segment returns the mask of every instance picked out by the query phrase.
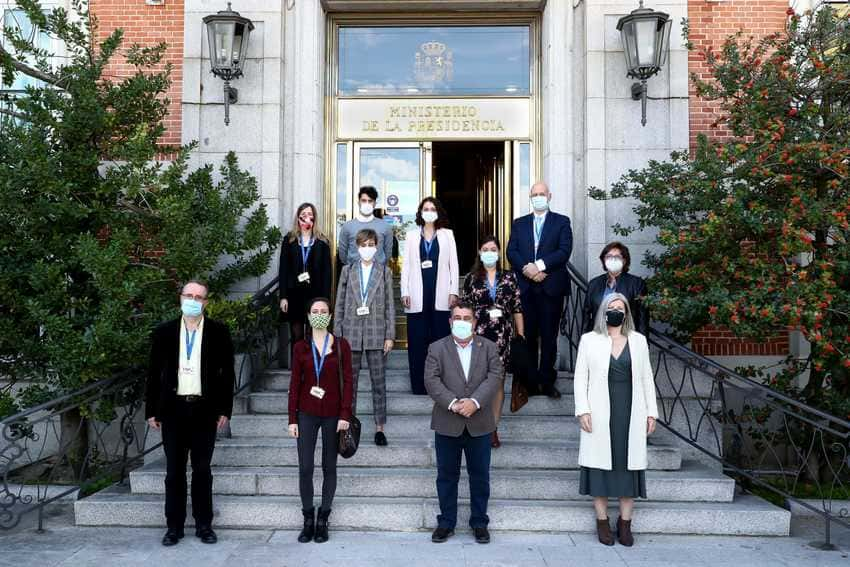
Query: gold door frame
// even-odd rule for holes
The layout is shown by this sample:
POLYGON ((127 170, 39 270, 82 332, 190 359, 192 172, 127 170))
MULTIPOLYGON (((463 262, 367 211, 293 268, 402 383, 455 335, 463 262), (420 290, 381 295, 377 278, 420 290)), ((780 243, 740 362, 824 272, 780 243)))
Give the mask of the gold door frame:
MULTIPOLYGON (((505 249, 513 217, 514 191, 523 189, 519 187, 518 168, 512 167, 519 154, 515 149, 519 142, 530 142, 530 178, 534 181, 536 173, 542 171, 542 151, 541 16, 541 12, 498 13, 434 13, 400 14, 395 13, 327 14, 325 66, 325 105, 324 122, 325 142, 325 167, 321 225, 331 240, 332 251, 335 258, 337 235, 336 163, 336 144, 347 143, 349 178, 353 180, 354 144, 358 140, 337 138, 338 128, 337 101, 344 98, 387 98, 432 99, 444 98, 431 95, 376 95, 372 97, 337 97, 338 62, 337 41, 339 27, 353 24, 392 27, 406 25, 434 25, 453 26, 476 25, 529 25, 530 96, 480 96, 454 95, 450 98, 484 99, 503 98, 526 98, 530 100, 530 130, 528 138, 505 139, 505 165, 501 174, 503 191, 499 191, 499 205, 502 212, 499 234, 505 249)), ((346 202, 354 203, 352 182, 348 181, 346 202)), ((408 141, 430 144, 435 138, 426 141, 416 136, 408 141)), ((400 142, 405 140, 393 139, 385 142, 400 142)), ((430 192, 435 192, 432 181, 430 192)), ((380 142, 371 138, 368 142, 380 142)))

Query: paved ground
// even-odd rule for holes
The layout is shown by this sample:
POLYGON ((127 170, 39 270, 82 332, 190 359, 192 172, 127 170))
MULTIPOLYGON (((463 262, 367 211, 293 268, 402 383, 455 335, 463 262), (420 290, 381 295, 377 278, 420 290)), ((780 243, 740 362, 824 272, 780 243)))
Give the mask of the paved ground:
POLYGON ((50 511, 45 523, 47 531, 41 534, 35 532, 34 518, 28 518, 11 532, 0 532, 0 565, 13 567, 86 566, 216 567, 257 566, 411 567, 426 566, 519 566, 523 567, 556 566, 701 567, 850 566, 850 532, 843 530, 833 534, 840 551, 823 552, 810 547, 808 543, 823 536, 816 523, 795 521, 791 538, 752 538, 689 536, 639 536, 635 547, 628 549, 618 545, 609 548, 599 545, 591 534, 552 535, 544 534, 496 533, 491 545, 476 545, 468 533, 460 533, 445 544, 431 544, 427 533, 331 532, 331 540, 324 544, 298 544, 295 532, 219 530, 219 545, 203 545, 190 534, 175 548, 160 547, 161 529, 80 528, 74 527, 71 507, 63 506, 50 511))

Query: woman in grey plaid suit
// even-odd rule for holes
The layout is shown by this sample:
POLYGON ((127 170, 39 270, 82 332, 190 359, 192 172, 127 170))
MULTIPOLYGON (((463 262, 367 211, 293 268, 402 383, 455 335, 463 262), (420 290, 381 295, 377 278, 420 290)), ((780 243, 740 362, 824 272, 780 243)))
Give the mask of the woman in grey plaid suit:
POLYGON ((392 349, 395 338, 395 310, 392 283, 392 272, 384 264, 373 261, 377 250, 378 235, 372 229, 364 229, 357 232, 356 239, 360 261, 344 266, 339 279, 334 313, 335 333, 345 338, 351 346, 354 383, 353 387, 355 399, 354 406, 356 410, 357 383, 362 362, 364 356, 369 366, 372 387, 373 411, 376 424, 375 445, 386 446, 387 440, 384 430, 386 419, 386 395, 385 358, 392 349))

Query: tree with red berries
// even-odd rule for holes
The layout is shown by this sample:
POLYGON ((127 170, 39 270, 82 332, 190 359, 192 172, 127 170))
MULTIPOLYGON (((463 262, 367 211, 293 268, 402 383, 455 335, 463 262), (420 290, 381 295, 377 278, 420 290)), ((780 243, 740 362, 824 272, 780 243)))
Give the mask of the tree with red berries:
POLYGON ((785 329, 798 329, 811 344, 811 355, 804 361, 789 359, 784 373, 773 384, 841 417, 850 415, 850 224, 850 22, 826 6, 801 18, 790 9, 786 30, 757 41, 737 34, 727 39, 719 52, 703 52, 712 77, 707 80, 692 76, 698 96, 716 103, 720 117, 714 126, 726 134, 712 139, 701 136, 693 153, 675 152, 667 162, 650 161, 644 169, 630 171, 606 192, 592 187, 591 196, 598 199, 635 198, 636 227, 613 227, 623 236, 636 229, 656 229, 657 250, 647 254, 644 263, 653 270, 648 301, 654 319, 667 322, 684 339, 707 324, 723 325, 742 337, 765 337, 785 329), (800 389, 793 378, 806 369, 810 380, 800 389))

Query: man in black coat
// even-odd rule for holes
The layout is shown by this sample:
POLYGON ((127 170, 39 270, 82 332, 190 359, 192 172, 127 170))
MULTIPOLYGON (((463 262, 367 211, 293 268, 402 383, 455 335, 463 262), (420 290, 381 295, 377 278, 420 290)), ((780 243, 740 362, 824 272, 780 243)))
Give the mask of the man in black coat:
POLYGON ((216 438, 216 430, 226 427, 232 413, 234 380, 233 346, 228 328, 222 323, 204 317, 203 310, 207 303, 208 288, 203 282, 189 281, 181 290, 182 317, 161 324, 153 331, 146 391, 146 417, 151 428, 161 429, 167 469, 165 482, 166 496, 165 512, 168 529, 161 543, 166 546, 176 545, 184 534, 187 495, 186 466, 190 454, 192 467, 192 506, 197 536, 204 543, 216 543, 217 537, 211 526, 213 513, 211 461, 216 438))

